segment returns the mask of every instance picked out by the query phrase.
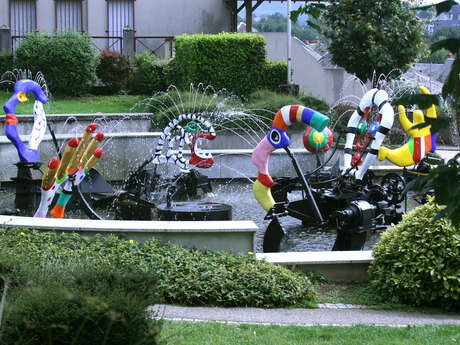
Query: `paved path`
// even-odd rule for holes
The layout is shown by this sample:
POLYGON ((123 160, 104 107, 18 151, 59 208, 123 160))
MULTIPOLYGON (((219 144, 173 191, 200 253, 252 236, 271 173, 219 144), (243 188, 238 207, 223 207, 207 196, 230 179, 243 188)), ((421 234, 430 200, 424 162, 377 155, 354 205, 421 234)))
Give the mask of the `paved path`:
POLYGON ((229 323, 235 323, 273 325, 297 325, 302 326, 327 325, 338 326, 367 325, 387 326, 400 327, 431 324, 435 325, 444 324, 460 325, 460 314, 428 314, 416 312, 407 312, 372 310, 358 306, 340 305, 324 305, 318 309, 272 309, 250 308, 221 308, 199 307, 183 307, 168 305, 155 305, 149 309, 156 313, 156 318, 168 320, 200 322, 213 321, 229 323))

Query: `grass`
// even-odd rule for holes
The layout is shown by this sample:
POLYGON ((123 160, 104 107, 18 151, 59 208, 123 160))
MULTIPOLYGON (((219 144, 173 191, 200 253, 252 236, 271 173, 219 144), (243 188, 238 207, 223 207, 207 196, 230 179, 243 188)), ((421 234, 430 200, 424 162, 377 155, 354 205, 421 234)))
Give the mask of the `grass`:
POLYGON ((423 326, 399 328, 382 326, 376 327, 363 325, 348 327, 316 326, 312 327, 246 325, 248 324, 233 325, 211 322, 197 323, 164 321, 161 337, 169 344, 180 345, 192 345, 196 344, 205 345, 209 344, 216 345, 252 344, 263 345, 295 344, 322 345, 354 345, 361 344, 384 345, 410 345, 454 344, 460 341, 460 326, 423 326))
MULTIPOLYGON (((100 113, 125 113, 134 112, 130 109, 137 103, 147 97, 143 96, 133 95, 111 95, 109 96, 95 96, 73 97, 58 97, 49 101, 45 106, 45 112, 48 114, 77 114, 100 113)), ((29 101, 23 104, 18 104, 16 108, 16 114, 33 114, 34 95, 28 95, 29 101)), ((9 98, 12 94, 2 91, 0 93, 0 104, 3 105, 9 98)), ((142 109, 136 109, 136 113, 144 110, 142 109)))
POLYGON ((402 304, 396 304, 376 294, 374 288, 367 282, 355 283, 357 282, 333 282, 322 279, 314 278, 312 280, 318 299, 318 303, 323 303, 365 305, 372 309, 411 312, 421 312, 433 314, 439 314, 446 311, 440 308, 417 306, 419 307, 402 304))

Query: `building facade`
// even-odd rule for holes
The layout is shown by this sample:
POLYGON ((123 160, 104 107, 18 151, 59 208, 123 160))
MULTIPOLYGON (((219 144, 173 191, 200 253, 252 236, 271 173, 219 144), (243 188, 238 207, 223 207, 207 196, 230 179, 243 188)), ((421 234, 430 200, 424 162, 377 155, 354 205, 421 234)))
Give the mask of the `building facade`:
POLYGON ((48 32, 71 30, 87 33, 99 48, 104 49, 120 50, 122 46, 123 29, 128 26, 134 30, 134 48, 136 52, 148 49, 152 51, 175 35, 199 33, 217 33, 231 30, 231 9, 224 0, 78 0, 0 0, 0 28, 9 28, 13 46, 28 33, 37 30, 48 32))

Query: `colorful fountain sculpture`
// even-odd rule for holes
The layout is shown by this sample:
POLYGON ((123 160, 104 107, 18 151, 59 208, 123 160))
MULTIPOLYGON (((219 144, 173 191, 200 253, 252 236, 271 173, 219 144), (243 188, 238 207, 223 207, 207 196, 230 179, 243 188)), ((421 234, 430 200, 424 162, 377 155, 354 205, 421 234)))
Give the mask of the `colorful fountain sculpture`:
MULTIPOLYGON (((409 143, 396 150, 390 150, 382 146, 383 141, 393 125, 394 112, 386 92, 378 89, 372 89, 364 94, 358 106, 349 119, 346 130, 346 139, 343 157, 343 166, 339 167, 340 159, 330 170, 322 169, 337 151, 338 139, 330 158, 311 172, 303 173, 297 160, 289 149, 290 142, 285 130, 294 122, 303 122, 310 125, 304 136, 304 147, 312 153, 322 152, 331 148, 333 133, 325 126, 330 122, 328 118, 311 109, 296 105, 285 106, 279 110, 274 119, 272 129, 253 151, 252 159, 258 170, 258 177, 253 186, 254 197, 267 212, 266 219, 271 221, 264 235, 263 250, 267 252, 275 252, 280 250, 281 241, 286 233, 280 222, 281 217, 289 216, 300 220, 310 229, 336 229, 337 237, 332 250, 361 250, 370 231, 384 228, 401 220, 400 203, 404 198, 405 181, 400 175, 393 173, 386 174, 379 181, 375 181, 372 173, 367 171, 376 158, 382 160, 386 158, 400 166, 414 165, 429 151, 435 148, 435 135, 431 134, 429 127, 415 130, 411 129, 413 123, 407 119, 404 108, 399 107, 399 116, 403 127, 411 137, 409 143), (290 158, 297 175, 292 178, 284 177, 273 180, 268 171, 268 157, 276 148, 284 148, 290 158), (293 201, 289 201, 289 193, 301 189, 303 197, 293 201)), ((414 125, 423 122, 423 113, 418 110, 414 112, 414 125)), ((427 111, 427 117, 437 117, 433 104, 427 111)), ((426 88, 420 87, 421 93, 430 93, 426 88)))
MULTIPOLYGON (((36 207, 35 198, 36 191, 31 169, 38 170, 41 164, 38 148, 45 135, 47 124, 46 116, 43 105, 48 101, 47 93, 36 81, 29 79, 19 79, 14 86, 14 93, 3 106, 6 116, 6 123, 5 134, 16 148, 19 155, 18 174, 15 179, 16 189, 16 195, 15 204, 17 208, 25 210, 36 207), (27 93, 34 93, 35 101, 33 109, 34 117, 34 122, 28 145, 24 143, 18 133, 18 120, 15 113, 17 105, 28 101, 27 93)), ((56 193, 62 188, 60 195, 55 206, 51 212, 52 217, 59 218, 64 217, 64 210, 72 194, 72 187, 79 184, 101 157, 102 149, 96 148, 103 138, 103 133, 97 133, 93 139, 92 135, 96 128, 96 124, 89 124, 81 141, 76 138, 71 139, 65 149, 60 163, 58 157, 53 157, 49 162, 42 178, 40 202, 34 217, 45 217, 56 193)))
POLYGON ((279 148, 284 148, 289 153, 290 140, 286 133, 288 126, 296 122, 302 122, 313 127, 317 131, 323 131, 329 122, 329 118, 320 113, 308 108, 298 105, 288 105, 280 109, 276 114, 269 133, 263 138, 253 151, 252 158, 253 163, 258 167, 258 175, 257 179, 253 185, 253 191, 256 199, 267 212, 276 204, 271 192, 271 187, 273 187, 274 182, 268 171, 269 157, 272 152, 279 148))
POLYGON ((205 169, 211 168, 215 161, 211 154, 202 152, 199 145, 202 141, 216 139, 216 133, 210 121, 196 114, 181 114, 176 118, 169 122, 163 131, 159 139, 153 156, 144 161, 139 167, 130 174, 123 187, 124 192, 118 196, 119 201, 115 202, 119 218, 126 219, 151 219, 151 210, 154 206, 160 220, 230 220, 232 216, 232 209, 230 205, 210 202, 190 201, 184 201, 179 199, 195 197, 200 188, 204 193, 212 191, 211 184, 207 176, 199 172, 196 168, 205 169), (165 181, 156 169, 160 164, 175 164, 181 172, 169 181, 165 181), (166 189, 166 203, 154 204, 148 197, 157 189, 166 189), (191 155, 189 159, 184 158, 184 150, 185 146, 189 146, 191 155), (150 162, 154 165, 154 169, 145 169, 150 162))
POLYGON ((14 88, 14 93, 3 106, 6 116, 6 126, 5 133, 8 138, 16 148, 21 162, 28 163, 34 163, 39 161, 40 157, 38 151, 38 147, 44 136, 46 129, 46 116, 42 105, 47 102, 48 99, 41 87, 37 82, 29 79, 23 79, 16 82, 14 88), (27 102, 28 99, 26 93, 31 92, 35 95, 34 112, 34 124, 30 136, 29 145, 27 148, 26 146, 18 135, 17 127, 18 121, 15 115, 16 106, 20 103, 27 102))
POLYGON ((48 101, 47 92, 35 81, 27 78, 18 80, 14 86, 14 93, 3 106, 6 116, 6 120, 5 133, 8 139, 12 142, 16 149, 19 157, 19 162, 16 163, 17 169, 17 177, 13 179, 16 185, 15 204, 16 209, 30 209, 36 207, 37 202, 33 196, 36 188, 33 184, 32 175, 32 170, 38 170, 40 166, 38 148, 45 134, 47 123, 43 105, 48 101), (28 144, 23 142, 18 133, 18 120, 16 116, 16 106, 20 103, 28 102, 27 93, 33 93, 35 98, 33 110, 34 116, 34 122, 30 137, 28 144))
POLYGON ((72 196, 74 187, 78 186, 88 174, 101 157, 103 152, 101 148, 98 148, 99 143, 103 140, 104 136, 102 132, 97 133, 93 138, 92 135, 97 127, 95 123, 88 125, 84 134, 81 140, 75 137, 68 142, 64 151, 61 161, 56 157, 51 158, 48 164, 42 179, 40 205, 35 213, 34 217, 45 217, 57 191, 62 188, 61 192, 57 201, 50 213, 54 218, 63 218, 65 209, 72 196))
MULTIPOLYGON (((422 110, 415 110, 413 113, 413 123, 407 117, 405 108, 402 106, 398 106, 399 120, 403 129, 410 137, 408 143, 394 150, 391 150, 383 146, 379 148, 378 156, 378 160, 382 161, 386 159, 396 165, 404 167, 413 165, 420 162, 429 153, 435 152, 436 148, 436 133, 431 133, 431 125, 423 128, 411 128, 425 122, 425 118, 422 110)), ((429 118, 437 118, 436 110, 434 104, 427 109, 426 116, 429 118)), ((419 90, 424 94, 430 94, 430 91, 426 88, 420 85, 419 90)))

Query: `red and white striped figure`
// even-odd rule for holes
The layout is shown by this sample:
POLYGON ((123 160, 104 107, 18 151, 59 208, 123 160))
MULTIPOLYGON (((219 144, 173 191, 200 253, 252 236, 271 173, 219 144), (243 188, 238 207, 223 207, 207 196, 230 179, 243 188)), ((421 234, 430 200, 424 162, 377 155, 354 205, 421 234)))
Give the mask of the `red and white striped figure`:
POLYGON ((346 140, 344 151, 344 164, 342 168, 344 172, 348 172, 355 165, 353 172, 356 179, 361 180, 377 156, 384 139, 392 127, 394 119, 394 112, 389 100, 387 92, 377 89, 370 89, 361 99, 358 107, 353 113, 348 122, 346 140), (377 120, 368 130, 367 125, 368 116, 372 106, 377 106, 379 112, 377 120), (352 157, 354 140, 357 133, 359 133, 356 145, 357 151, 352 157), (370 147, 365 158, 361 163, 364 148, 368 146, 370 141, 370 147))

